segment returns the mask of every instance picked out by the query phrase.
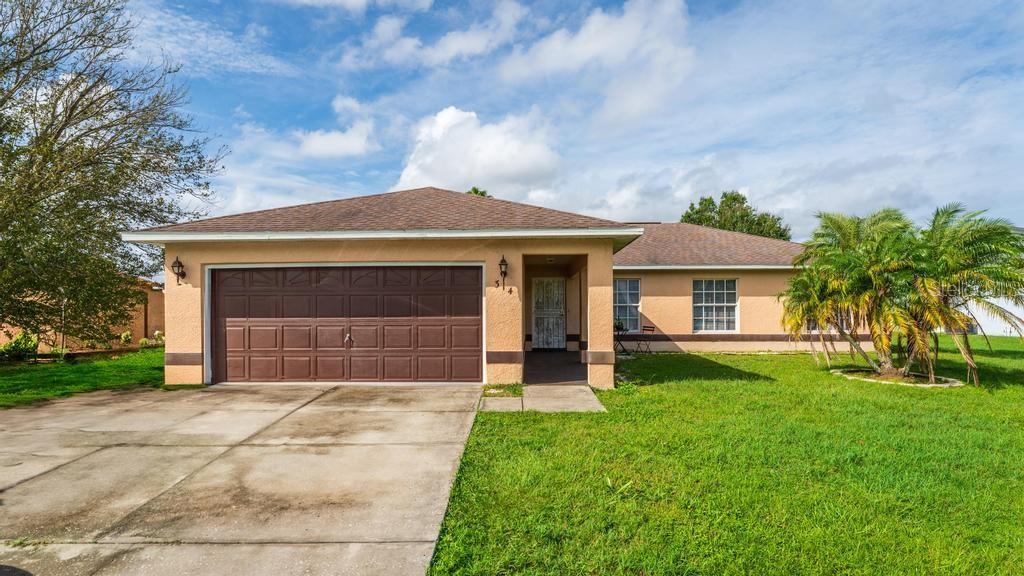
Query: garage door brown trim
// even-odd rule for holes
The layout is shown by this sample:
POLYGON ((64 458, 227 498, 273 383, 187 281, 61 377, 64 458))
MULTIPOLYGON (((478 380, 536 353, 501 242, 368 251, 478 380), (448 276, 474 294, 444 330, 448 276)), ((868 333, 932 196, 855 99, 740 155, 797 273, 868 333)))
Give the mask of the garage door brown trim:
POLYGON ((206 265, 210 353, 207 360, 211 381, 327 380, 481 382, 485 380, 483 266, 480 262, 452 263, 379 263, 206 265), (339 333, 324 349, 319 338, 322 331, 339 333))

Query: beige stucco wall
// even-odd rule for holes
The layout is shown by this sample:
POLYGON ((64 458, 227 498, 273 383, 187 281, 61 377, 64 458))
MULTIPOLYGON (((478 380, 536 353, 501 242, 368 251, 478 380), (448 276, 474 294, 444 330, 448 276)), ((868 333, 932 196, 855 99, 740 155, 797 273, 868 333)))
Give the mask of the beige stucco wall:
MULTIPOLYGON (((258 264, 407 263, 427 262, 462 263, 482 263, 484 272, 485 352, 522 352, 524 340, 524 283, 523 256, 529 254, 576 254, 585 256, 590 264, 587 281, 590 350, 609 353, 612 349, 611 284, 612 241, 608 239, 475 239, 467 240, 307 241, 277 242, 221 242, 173 243, 165 245, 167 282, 165 293, 167 354, 202 354, 204 346, 205 283, 207 266, 218 264, 258 264), (169 265, 178 257, 185 266, 187 276, 178 286, 169 265), (511 265, 503 290, 500 285, 498 263, 503 255, 511 265)), ((514 383, 522 381, 522 363, 487 363, 485 372, 488 383, 514 383)), ((176 384, 205 382, 204 366, 198 364, 166 366, 166 382, 176 384)), ((610 387, 613 383, 613 365, 589 366, 591 386, 610 387)))
MULTIPOLYGON (((164 294, 162 290, 154 289, 152 283, 146 283, 143 289, 147 296, 147 304, 138 306, 130 325, 113 330, 117 335, 129 330, 132 335, 132 340, 128 347, 137 347, 141 338, 152 339, 155 331, 164 332, 164 294)), ((0 330, 0 345, 6 344, 22 331, 8 326, 2 326, 0 330)), ((86 351, 92 348, 75 339, 70 338, 65 341, 65 345, 72 351, 86 351)), ((51 345, 45 341, 40 341, 38 349, 38 353, 48 353, 52 351, 51 345)), ((44 340, 51 339, 59 345, 61 339, 59 333, 49 333, 44 340)), ((124 347, 119 339, 115 338, 108 344, 115 349, 124 347)))
MULTIPOLYGON (((772 270, 645 271, 615 270, 615 278, 639 278, 641 298, 640 306, 641 324, 654 326, 657 334, 680 335, 693 334, 692 286, 694 279, 737 279, 738 317, 737 335, 772 335, 777 337, 785 333, 781 322, 782 305, 777 296, 785 290, 787 281, 793 272, 772 270)), ((723 350, 746 351, 769 350, 777 351, 804 348, 802 344, 772 341, 754 342, 731 342, 724 336, 720 342, 658 342, 651 345, 654 350, 723 350)))

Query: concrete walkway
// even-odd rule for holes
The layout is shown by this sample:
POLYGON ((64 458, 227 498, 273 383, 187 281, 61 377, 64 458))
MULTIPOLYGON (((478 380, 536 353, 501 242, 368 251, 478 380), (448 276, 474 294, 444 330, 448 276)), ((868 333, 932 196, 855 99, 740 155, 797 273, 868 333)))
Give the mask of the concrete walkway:
POLYGON ((602 412, 606 411, 590 387, 585 385, 529 385, 523 387, 523 397, 485 397, 481 399, 480 410, 491 412, 509 412, 532 411, 555 413, 560 412, 602 412))
POLYGON ((194 574, 423 574, 429 564, 451 488, 480 395, 480 387, 402 387, 224 386, 198 390, 89 393, 32 407, 0 411, 0 540, 17 543, 0 547, 0 574, 135 574, 184 576, 194 574))

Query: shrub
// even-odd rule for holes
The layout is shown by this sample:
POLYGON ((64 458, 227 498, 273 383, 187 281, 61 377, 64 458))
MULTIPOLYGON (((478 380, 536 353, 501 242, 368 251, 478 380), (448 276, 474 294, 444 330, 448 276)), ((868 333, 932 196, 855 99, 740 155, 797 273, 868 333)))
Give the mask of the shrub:
POLYGON ((10 360, 23 360, 37 353, 39 341, 38 337, 22 330, 14 339, 0 347, 0 352, 10 360))
POLYGON ((139 345, 141 348, 145 348, 150 346, 151 344, 151 340, 147 338, 141 338, 139 341, 139 345))
POLYGON ((163 332, 158 330, 153 333, 153 340, 156 344, 160 345, 164 343, 165 337, 163 332))
POLYGON ((133 338, 131 331, 126 331, 121 333, 119 338, 122 345, 131 345, 133 338))

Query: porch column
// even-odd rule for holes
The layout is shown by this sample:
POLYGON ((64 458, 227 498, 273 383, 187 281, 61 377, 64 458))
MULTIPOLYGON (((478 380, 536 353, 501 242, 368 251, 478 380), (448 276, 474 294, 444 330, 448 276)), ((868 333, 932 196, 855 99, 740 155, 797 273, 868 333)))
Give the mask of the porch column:
POLYGON ((604 250, 594 250, 589 253, 586 270, 587 284, 587 350, 585 354, 588 372, 588 381, 591 386, 597 388, 614 388, 614 365, 615 361, 613 327, 613 287, 612 248, 610 240, 604 250))
POLYGON ((523 320, 523 284, 525 276, 522 254, 516 251, 500 249, 489 251, 484 269, 484 291, 486 314, 486 382, 490 384, 509 384, 523 382, 524 347, 523 320), (503 255, 510 265, 502 288, 498 265, 503 255))

